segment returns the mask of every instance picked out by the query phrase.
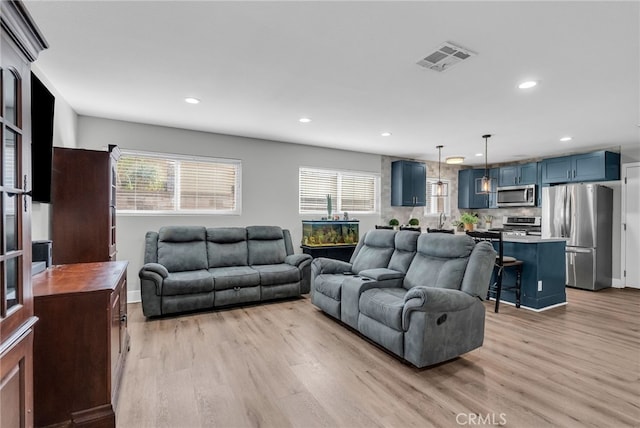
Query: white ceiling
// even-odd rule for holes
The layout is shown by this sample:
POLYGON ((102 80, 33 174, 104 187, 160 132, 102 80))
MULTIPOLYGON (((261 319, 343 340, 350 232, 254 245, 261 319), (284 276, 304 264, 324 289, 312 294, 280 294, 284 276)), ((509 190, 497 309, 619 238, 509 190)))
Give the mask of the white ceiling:
POLYGON ((382 2, 158 1, 27 1, 27 7, 51 46, 36 61, 36 67, 78 114, 404 157, 437 159, 436 145, 444 145, 442 156, 463 155, 469 165, 485 163, 474 154, 484 151, 483 133, 495 134, 489 142, 489 164, 601 148, 627 147, 640 144, 640 1, 501 2, 382 2), (475 51, 478 55, 441 74, 415 64, 446 40, 475 51), (540 81, 538 87, 525 91, 516 88, 519 82, 531 79, 540 81), (188 105, 182 100, 189 95, 203 100, 199 105, 188 105), (308 125, 297 122, 304 115, 313 119, 308 125), (569 144, 558 141, 567 134, 574 138, 569 144), (384 130, 394 133, 389 137, 379 136, 384 130))

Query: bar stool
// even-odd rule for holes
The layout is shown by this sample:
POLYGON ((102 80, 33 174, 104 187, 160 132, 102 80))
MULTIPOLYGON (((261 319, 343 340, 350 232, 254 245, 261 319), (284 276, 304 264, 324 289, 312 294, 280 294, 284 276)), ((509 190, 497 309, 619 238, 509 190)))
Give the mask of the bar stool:
POLYGON ((515 290, 516 303, 515 301, 516 308, 520 308, 521 298, 522 274, 523 261, 517 259, 513 257, 504 255, 502 232, 490 232, 466 231, 467 235, 471 236, 476 242, 483 241, 490 241, 493 245, 497 247, 496 263, 494 273, 495 282, 489 286, 486 299, 490 299, 492 292, 495 296, 495 312, 499 313, 499 306, 502 290, 515 290), (503 273, 506 268, 514 268, 516 275, 516 279, 513 285, 506 287, 503 286, 503 273))

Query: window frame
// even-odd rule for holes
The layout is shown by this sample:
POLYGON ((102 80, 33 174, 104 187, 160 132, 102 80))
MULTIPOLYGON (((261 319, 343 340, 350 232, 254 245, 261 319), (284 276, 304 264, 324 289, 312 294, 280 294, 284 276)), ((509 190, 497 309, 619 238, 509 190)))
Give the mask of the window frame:
MULTIPOLYGON (((424 208, 424 217, 439 217, 441 213, 436 211, 431 213, 430 208, 433 204, 434 200, 439 196, 432 195, 431 190, 434 184, 438 182, 438 177, 427 177, 426 179, 427 193, 426 197, 427 203, 424 208)), ((451 216, 451 179, 441 178, 439 179, 445 184, 447 188, 447 192, 446 196, 441 196, 444 200, 444 204, 445 208, 443 212, 446 216, 451 216)))
POLYGON ((341 207, 342 180, 343 176, 360 176, 374 179, 373 201, 374 207, 374 211, 362 211, 346 210, 351 215, 379 215, 381 210, 380 201, 381 174, 375 172, 324 168, 320 167, 300 166, 298 170, 298 215, 327 214, 327 210, 303 210, 301 198, 301 172, 304 170, 311 171, 315 171, 326 174, 328 173, 337 175, 337 196, 336 201, 332 201, 333 207, 333 214, 340 214, 346 211, 341 207))
MULTIPOLYGON (((214 163, 235 165, 236 169, 235 192, 235 209, 231 210, 195 210, 191 209, 155 210, 138 210, 122 209, 118 207, 118 202, 117 198, 118 190, 118 183, 116 186, 116 214, 124 216, 152 216, 215 215, 242 215, 242 160, 231 158, 220 158, 172 153, 143 151, 137 150, 122 149, 120 160, 124 157, 131 156, 169 160, 179 162, 191 162, 214 163)), ((179 167, 174 178, 174 188, 176 204, 180 203, 180 195, 179 190, 180 180, 179 167)))

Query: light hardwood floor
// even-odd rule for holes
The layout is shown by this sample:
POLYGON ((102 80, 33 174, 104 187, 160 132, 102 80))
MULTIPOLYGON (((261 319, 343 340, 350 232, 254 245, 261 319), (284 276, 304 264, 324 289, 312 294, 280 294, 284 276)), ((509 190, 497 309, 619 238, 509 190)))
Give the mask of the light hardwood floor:
POLYGON ((117 407, 117 420, 119 428, 158 427, 447 427, 503 424, 510 427, 640 427, 640 290, 608 289, 597 292, 568 289, 568 306, 537 313, 502 304, 500 314, 493 313, 493 303, 486 302, 487 314, 484 346, 447 363, 419 370, 392 356, 313 307, 308 298, 145 321, 139 304, 129 304, 131 345, 117 407))

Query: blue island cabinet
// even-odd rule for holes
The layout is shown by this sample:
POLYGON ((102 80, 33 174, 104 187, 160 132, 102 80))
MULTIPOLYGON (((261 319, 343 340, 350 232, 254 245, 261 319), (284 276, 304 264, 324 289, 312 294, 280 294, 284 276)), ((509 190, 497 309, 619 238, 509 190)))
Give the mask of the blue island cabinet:
MULTIPOLYGON (((566 303, 565 280, 566 273, 565 256, 566 242, 563 240, 523 238, 525 239, 504 239, 504 254, 512 256, 523 261, 521 305, 536 310, 543 310, 552 306, 566 303)), ((515 269, 505 269, 503 283, 505 287, 515 283, 515 269)), ((501 300, 515 303, 515 290, 503 290, 501 300)))

